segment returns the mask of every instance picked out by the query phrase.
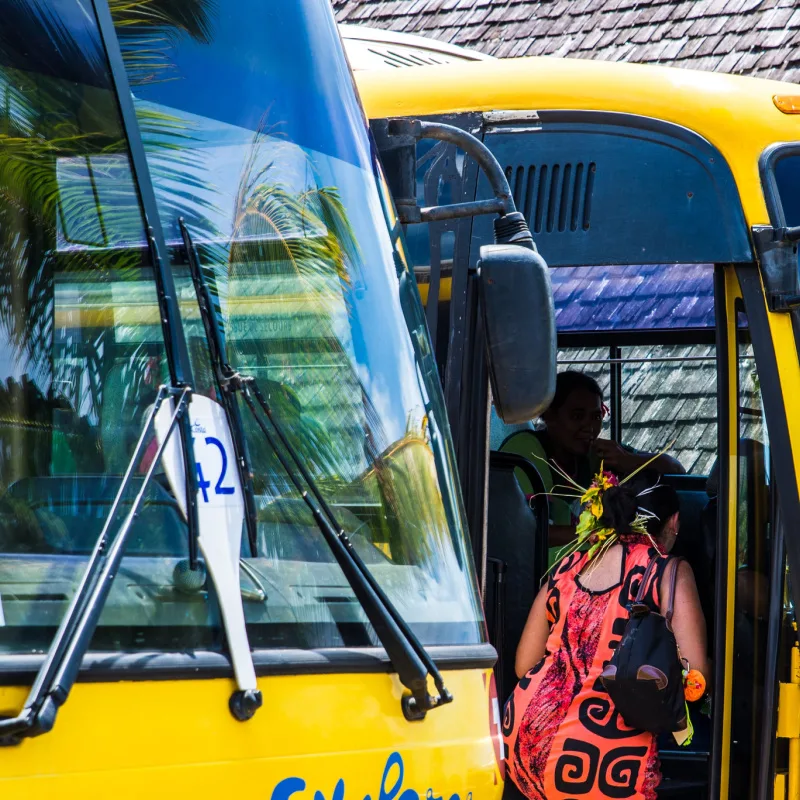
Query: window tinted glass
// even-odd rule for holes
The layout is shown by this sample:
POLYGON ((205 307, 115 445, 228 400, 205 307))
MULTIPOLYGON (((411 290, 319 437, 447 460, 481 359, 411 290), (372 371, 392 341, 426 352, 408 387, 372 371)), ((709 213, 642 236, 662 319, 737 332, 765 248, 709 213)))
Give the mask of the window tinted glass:
POLYGON ((629 330, 714 327, 713 265, 624 265, 585 267, 561 267, 550 270, 558 331, 577 331, 629 330))
MULTIPOLYGON (((398 240, 388 233, 395 225, 387 195, 378 184, 370 143, 327 3, 248 0, 243 3, 206 5, 202 23, 175 33, 169 51, 159 51, 163 31, 145 22, 131 30, 117 18, 164 228, 173 248, 174 267, 199 390, 216 397, 191 284, 182 261, 177 220, 185 218, 219 302, 230 360, 241 372, 257 377, 293 443, 378 580, 425 643, 446 644, 481 640, 481 615, 467 551, 447 427, 419 301, 398 240), (157 53, 147 70, 132 55, 139 51, 157 53)), ((316 526, 256 425, 246 416, 246 432, 255 474, 259 524, 259 558, 246 560, 247 579, 262 582, 269 601, 245 605, 252 644, 310 647, 376 643, 376 639, 339 568, 321 543, 316 526)))
POLYGON ((784 223, 787 227, 800 225, 800 154, 783 156, 776 161, 774 169, 774 174, 784 218, 784 223))
MULTIPOLYGON (((47 647, 84 570, 126 468, 148 408, 163 377, 163 349, 159 310, 127 148, 91 6, 78 0, 22 1, 4 5, 0 46, 0 652, 40 652, 47 647)), ((101 649, 211 646, 218 640, 206 594, 184 599, 173 590, 172 572, 186 551, 186 532, 170 492, 155 480, 129 540, 128 552, 102 615, 93 646, 101 649)))
POLYGON ((625 444, 645 452, 658 452, 674 441, 669 451, 689 473, 707 475, 716 461, 718 448, 717 433, 717 371, 715 347, 707 345, 655 345, 644 347, 622 347, 621 399, 623 440, 625 444))

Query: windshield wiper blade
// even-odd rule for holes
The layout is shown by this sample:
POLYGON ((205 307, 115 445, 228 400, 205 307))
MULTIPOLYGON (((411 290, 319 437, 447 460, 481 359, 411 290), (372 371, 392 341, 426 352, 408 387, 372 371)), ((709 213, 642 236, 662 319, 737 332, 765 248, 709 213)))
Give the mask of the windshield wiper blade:
POLYGON ((0 746, 17 745, 23 738, 41 735, 52 729, 59 707, 65 703, 77 678, 83 658, 88 648, 122 559, 129 534, 157 466, 179 419, 184 415, 191 392, 189 388, 173 389, 162 385, 147 419, 79 585, 62 620, 21 712, 16 717, 0 719, 0 746), (144 477, 130 509, 113 539, 108 537, 137 465, 140 461, 157 413, 163 402, 173 396, 179 396, 168 429, 144 477))
POLYGON ((245 524, 251 556, 257 558, 257 515, 253 483, 253 474, 240 411, 231 382, 232 373, 224 357, 225 345, 222 331, 217 323, 218 317, 214 304, 214 300, 204 276, 191 236, 183 218, 179 218, 179 224, 187 260, 195 290, 213 369, 221 393, 220 401, 227 418, 235 451, 235 458, 243 491, 245 524))
POLYGON ((293 485, 309 509, 319 529, 386 652, 401 682, 410 691, 401 698, 403 713, 408 720, 422 720, 428 711, 453 700, 435 663, 366 566, 326 501, 295 447, 290 442, 254 378, 241 375, 227 361, 221 325, 195 251, 190 233, 181 220, 181 232, 196 288, 210 355, 215 362, 216 373, 230 394, 240 392, 254 419, 293 485), (258 411, 257 404, 268 419, 280 443, 275 439, 258 411), (432 696, 428 690, 428 675, 433 679, 438 695, 432 696))
POLYGON ((411 693, 402 697, 403 714, 410 720, 423 719, 427 711, 452 701, 452 695, 446 687, 438 669, 423 646, 368 569, 322 496, 316 483, 305 467, 296 450, 289 442, 254 380, 245 376, 241 380, 243 396, 255 420, 294 486, 302 497, 389 657, 401 682, 411 693), (258 413, 253 396, 268 417, 281 442, 294 463, 294 470, 258 413), (427 682, 428 674, 433 678, 438 696, 429 695, 427 682), (296 470, 300 472, 313 498, 297 477, 296 470))

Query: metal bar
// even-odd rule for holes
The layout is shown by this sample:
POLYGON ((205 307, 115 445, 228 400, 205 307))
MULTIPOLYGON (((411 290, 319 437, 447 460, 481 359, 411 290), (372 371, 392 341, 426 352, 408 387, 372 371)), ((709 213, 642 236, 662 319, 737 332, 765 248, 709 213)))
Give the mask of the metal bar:
POLYGON ((402 683, 411 693, 411 697, 403 696, 401 703, 407 719, 422 719, 427 710, 453 700, 445 687, 440 673, 416 637, 391 603, 356 551, 346 534, 333 516, 303 464, 268 410, 269 406, 254 383, 246 380, 242 384, 243 398, 253 417, 291 482, 312 514, 318 527, 388 655, 402 683), (270 421, 285 451, 281 449, 256 409, 256 400, 270 421), (427 677, 430 673, 440 693, 438 698, 432 698, 427 691, 427 677), (308 488, 304 489, 290 461, 298 468, 308 488))
MULTIPOLYGON (((158 410, 170 392, 162 385, 140 436, 102 530, 94 547, 85 571, 31 688, 22 711, 16 717, 0 720, 0 746, 19 744, 20 737, 47 733, 53 726, 58 707, 64 703, 79 671, 82 658, 98 620, 113 579, 108 577, 108 565, 116 549, 121 552, 125 536, 143 498, 166 441, 160 447, 143 481, 142 485, 120 530, 109 547, 108 532, 137 465, 142 457, 146 440, 158 410)), ((184 399, 189 390, 184 389, 170 428, 183 408, 184 399)))
MULTIPOLYGON (((158 212, 158 207, 134 106, 131 92, 119 44, 107 0, 92 0, 101 40, 104 47, 122 125, 129 151, 131 171, 140 201, 144 218, 145 232, 149 227, 158 254, 167 254, 167 249, 158 212)), ((192 384, 191 369, 171 271, 160 261, 153 268, 162 284, 164 294, 159 300, 166 351, 172 385, 178 387, 192 384)))
POLYGON ((440 291, 442 238, 445 231, 444 227, 439 225, 430 225, 429 230, 430 254, 430 273, 425 311, 428 328, 434 355, 438 362, 437 346, 438 338, 439 299, 440 291))
MULTIPOLYGON (((77 633, 70 641, 51 688, 50 692, 59 706, 63 703, 77 677, 83 654, 88 647, 124 553, 128 535, 151 482, 152 477, 179 419, 186 414, 186 405, 192 391, 186 386, 178 399, 167 430, 143 478, 140 488, 120 529, 111 543, 105 558, 105 564, 95 584, 84 608, 77 633)), ((158 409, 154 409, 146 424, 146 431, 152 427, 158 409)))
MULTIPOLYGON (((282 427, 276 419, 268 402, 254 380, 243 380, 243 395, 255 419, 291 481, 305 499, 308 492, 304 491, 294 472, 263 425, 262 421, 255 412, 251 397, 251 393, 269 420, 285 451, 300 473, 306 485, 341 542, 349 552, 351 560, 362 574, 370 589, 380 601, 386 612, 430 674, 444 702, 450 702, 444 698, 449 696, 440 673, 425 649, 404 619, 399 613, 350 542, 345 530, 332 511, 296 450, 291 444, 282 427)), ((436 425, 437 421, 429 409, 429 426, 432 440, 439 435, 436 425)), ((438 442, 432 441, 436 454, 438 442)), ((441 471, 444 465, 437 463, 437 468, 441 471)))
POLYGON ((43 686, 51 681, 57 667, 63 657, 64 651, 84 602, 97 565, 101 559, 106 546, 109 530, 115 519, 120 505, 144 450, 144 445, 155 415, 168 393, 166 386, 160 386, 152 410, 141 432, 133 453, 111 506, 102 529, 91 554, 85 571, 50 646, 46 659, 31 688, 26 703, 26 708, 30 707, 41 691, 43 686))
POLYGON ((214 301, 202 271, 202 266, 190 233, 182 216, 179 223, 187 261, 191 275, 203 324, 208 351, 220 392, 219 401, 224 408, 234 447, 237 467, 242 487, 245 512, 245 524, 251 556, 257 558, 257 514, 253 484, 253 471, 240 411, 235 394, 237 386, 231 386, 231 380, 238 380, 238 376, 228 362, 225 351, 225 344, 215 310, 214 301))
POLYGON ((507 213, 507 203, 501 199, 496 199, 481 200, 438 206, 420 208, 420 222, 433 222, 493 213, 503 214, 507 213))
POLYGON ((777 718, 779 667, 779 651, 782 625, 785 565, 785 551, 784 542, 785 530, 775 492, 772 492, 772 516, 774 524, 774 532, 770 573, 766 662, 764 669, 764 680, 763 711, 760 748, 761 757, 758 761, 758 800, 771 800, 774 781, 775 757, 775 738, 777 718))
POLYGON ((610 381, 610 386, 611 438, 615 441, 619 442, 622 438, 622 368, 621 347, 612 345, 609 349, 610 381))
MULTIPOLYGON (((453 143, 475 160, 485 173, 497 200, 502 200, 502 210, 497 213, 506 214, 516 211, 508 181, 501 167, 487 146, 471 134, 457 127, 442 123, 403 119, 391 119, 388 124, 389 135, 410 135, 416 139, 432 138, 453 143)), ((478 210, 474 204, 456 204, 461 206, 474 205, 470 215, 478 213, 492 213, 488 210, 478 210)), ((482 201, 487 204, 491 201, 482 201)))
MULTIPOLYGON (((624 357, 617 359, 590 359, 558 360, 558 365, 585 364, 598 364, 603 365, 613 363, 618 363, 622 364, 631 363, 655 363, 678 362, 717 362, 717 356, 704 357, 700 356, 693 356, 691 357, 665 357, 643 358, 628 358, 624 357)), ((754 360, 754 356, 740 356, 739 361, 750 361, 754 360)))

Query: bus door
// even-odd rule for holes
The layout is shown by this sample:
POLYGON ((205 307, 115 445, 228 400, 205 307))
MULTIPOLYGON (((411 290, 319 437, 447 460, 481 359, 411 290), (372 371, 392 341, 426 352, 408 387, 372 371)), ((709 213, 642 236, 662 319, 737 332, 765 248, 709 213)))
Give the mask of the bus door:
MULTIPOLYGON (((753 581, 749 574, 741 588, 752 619, 752 631, 762 629, 755 637, 756 647, 764 647, 763 663, 753 660, 753 667, 763 669, 763 712, 760 722, 760 742, 752 741, 761 753, 754 795, 761 799, 800 797, 800 657, 795 610, 800 594, 800 542, 793 528, 799 512, 797 457, 800 435, 797 425, 800 381, 797 362, 800 322, 798 247, 800 215, 796 189, 800 171, 800 146, 796 143, 776 144, 765 151, 759 164, 770 224, 754 226, 752 232, 760 269, 738 268, 737 275, 744 308, 748 316, 751 345, 759 373, 759 387, 766 419, 774 477, 767 520, 767 546, 760 558, 765 560, 753 581)), ((759 559, 754 550, 760 549, 757 532, 746 558, 759 559)), ((737 338, 742 339, 741 326, 737 328, 737 338)), ((736 672, 732 689, 736 698, 736 672)), ((729 323, 729 338, 733 336, 733 326, 729 323)), ((747 531, 757 531, 757 523, 747 531)), ((739 476, 740 487, 746 482, 739 476)))
POLYGON ((780 682, 788 680, 792 638, 790 606, 785 602, 786 578, 784 520, 790 519, 788 505, 797 492, 783 401, 787 387, 780 382, 776 350, 761 277, 755 264, 721 269, 717 277, 719 416, 719 449, 729 454, 724 463, 720 458, 718 502, 717 625, 713 654, 715 661, 715 697, 725 698, 722 709, 715 709, 712 769, 712 780, 721 797, 767 797, 780 796, 785 784, 787 744, 775 740, 780 682))

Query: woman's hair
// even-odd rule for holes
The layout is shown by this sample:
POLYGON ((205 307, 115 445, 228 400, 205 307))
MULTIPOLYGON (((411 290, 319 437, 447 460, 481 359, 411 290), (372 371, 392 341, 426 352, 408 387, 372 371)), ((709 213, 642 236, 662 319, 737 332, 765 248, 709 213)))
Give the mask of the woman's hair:
POLYGON ((602 524, 613 529, 621 536, 631 533, 630 527, 639 512, 648 519, 644 525, 651 536, 656 537, 661 533, 667 520, 680 509, 678 496, 674 488, 661 482, 659 473, 651 471, 644 471, 622 485, 609 488, 603 495, 603 513, 601 517, 602 524))
POLYGON ((584 373, 575 371, 566 371, 558 373, 556 381, 556 387, 553 399, 547 411, 557 411, 565 402, 568 397, 573 391, 580 390, 585 390, 598 396, 602 402, 603 396, 602 391, 598 383, 590 376, 584 373))

